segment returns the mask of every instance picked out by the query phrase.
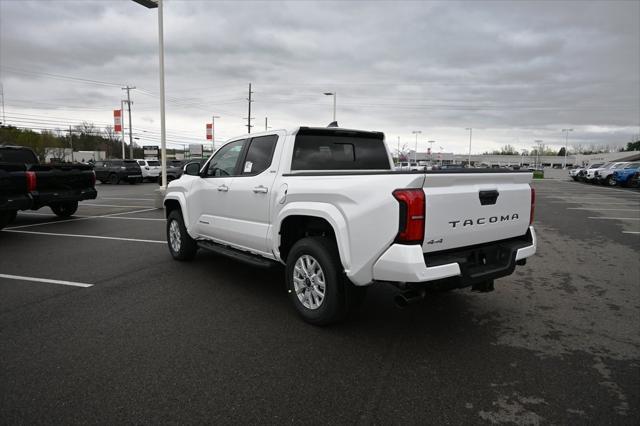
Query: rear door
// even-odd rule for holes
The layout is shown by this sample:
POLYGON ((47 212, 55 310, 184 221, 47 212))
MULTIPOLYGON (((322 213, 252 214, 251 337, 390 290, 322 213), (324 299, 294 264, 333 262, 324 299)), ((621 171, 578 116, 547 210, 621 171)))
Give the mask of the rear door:
POLYGON ((485 243, 524 235, 528 229, 530 218, 531 200, 530 173, 515 172, 511 173, 464 173, 428 173, 423 186, 425 194, 425 233, 423 245, 423 252, 439 251, 485 243))

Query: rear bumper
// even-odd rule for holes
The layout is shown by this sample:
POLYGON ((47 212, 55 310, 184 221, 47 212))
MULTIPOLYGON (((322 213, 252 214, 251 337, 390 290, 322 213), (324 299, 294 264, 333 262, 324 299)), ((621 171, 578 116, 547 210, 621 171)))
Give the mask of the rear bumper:
POLYGON ((440 280, 454 277, 459 280, 460 288, 478 282, 510 275, 515 268, 517 262, 525 259, 535 254, 537 245, 535 232, 532 226, 529 230, 525 236, 442 253, 424 254, 420 245, 408 245, 394 244, 375 262, 373 269, 373 278, 377 281, 406 282, 426 282, 440 280))
POLYGON ((77 201, 96 199, 97 195, 97 192, 95 188, 85 188, 87 189, 75 190, 69 190, 53 192, 34 192, 32 193, 34 201, 31 208, 36 209, 53 204, 62 202, 77 201))
POLYGON ((32 198, 27 195, 20 195, 5 197, 0 198, 0 211, 25 210, 30 209, 33 203, 32 198))

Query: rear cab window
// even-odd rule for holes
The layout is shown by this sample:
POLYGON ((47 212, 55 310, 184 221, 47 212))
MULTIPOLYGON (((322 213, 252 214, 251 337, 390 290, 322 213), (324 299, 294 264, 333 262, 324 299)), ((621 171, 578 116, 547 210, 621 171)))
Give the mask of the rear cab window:
POLYGON ((329 171, 344 170, 391 170, 391 165, 384 142, 384 135, 379 132, 368 132, 343 130, 302 128, 298 132, 295 140, 291 166, 291 171, 312 170, 325 170, 329 171))
POLYGON ((0 147, 0 163, 9 163, 32 164, 37 164, 38 161, 34 154, 31 150, 25 149, 3 148, 0 147))

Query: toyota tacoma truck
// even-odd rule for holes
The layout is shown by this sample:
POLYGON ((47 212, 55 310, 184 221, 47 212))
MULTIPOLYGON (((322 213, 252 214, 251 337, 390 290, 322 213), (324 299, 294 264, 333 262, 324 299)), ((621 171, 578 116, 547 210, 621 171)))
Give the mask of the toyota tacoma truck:
POLYGON ((298 313, 308 322, 320 325, 340 321, 361 301, 368 286, 379 283, 390 283, 400 289, 396 297, 396 303, 405 304, 419 300, 431 289, 445 290, 470 286, 475 291, 493 290, 493 280, 510 274, 536 252, 536 237, 532 225, 536 193, 530 184, 533 173, 492 169, 424 171, 395 171, 383 133, 339 128, 318 128, 300 127, 290 131, 281 130, 242 136, 231 140, 219 149, 202 167, 187 165, 181 178, 169 183, 164 200, 168 249, 175 260, 191 260, 200 248, 258 265, 283 264, 288 295, 298 313))
POLYGON ((14 220, 19 210, 36 210, 48 205, 54 213, 61 217, 68 217, 74 214, 78 207, 78 201, 89 199, 95 199, 97 195, 95 188, 95 174, 89 165, 80 164, 44 165, 39 163, 36 155, 31 149, 19 146, 0 145, 0 230, 14 220))

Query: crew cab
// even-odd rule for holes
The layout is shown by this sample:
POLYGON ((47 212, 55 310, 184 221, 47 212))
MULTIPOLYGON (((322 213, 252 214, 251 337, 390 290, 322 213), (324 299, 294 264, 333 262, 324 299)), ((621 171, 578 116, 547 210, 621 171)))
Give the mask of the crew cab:
POLYGON ((362 300, 367 286, 379 283, 393 284, 400 289, 395 301, 402 305, 421 299, 428 289, 450 289, 470 286, 477 291, 493 291, 493 280, 510 274, 536 252, 536 237, 532 225, 535 193, 530 184, 533 173, 490 169, 426 171, 396 171, 382 133, 338 128, 300 127, 290 131, 282 130, 247 135, 232 139, 223 146, 201 167, 188 164, 182 177, 169 183, 164 200, 168 248, 175 260, 190 260, 200 248, 259 265, 284 264, 288 294, 298 313, 312 324, 326 324, 341 320, 362 300))
POLYGON ((13 221, 20 210, 36 210, 48 205, 54 213, 61 217, 68 217, 74 214, 78 207, 78 201, 96 198, 97 194, 95 187, 95 175, 90 166, 79 163, 55 165, 40 165, 36 155, 31 149, 19 146, 0 145, 0 230, 13 221))
POLYGON ((623 169, 623 168, 630 163, 627 162, 618 162, 616 163, 612 163, 611 167, 598 169, 595 172, 595 177, 598 183, 605 184, 611 186, 615 186, 616 182, 613 175, 615 171, 619 169, 623 169))

